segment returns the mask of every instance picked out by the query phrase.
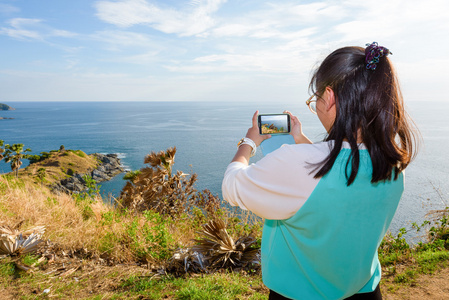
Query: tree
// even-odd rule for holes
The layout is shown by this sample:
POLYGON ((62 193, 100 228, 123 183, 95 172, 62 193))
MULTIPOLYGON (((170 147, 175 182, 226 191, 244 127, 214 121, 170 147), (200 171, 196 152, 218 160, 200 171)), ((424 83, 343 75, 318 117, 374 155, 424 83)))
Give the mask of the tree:
POLYGON ((22 164, 22 159, 26 159, 29 155, 21 153, 24 152, 31 152, 31 149, 27 148, 28 149, 23 150, 24 146, 24 144, 14 144, 12 145, 6 144, 5 147, 6 150, 4 155, 5 161, 7 163, 11 162, 11 170, 16 173, 15 174, 17 178, 19 169, 22 164))
POLYGON ((5 151, 3 150, 5 149, 1 148, 3 146, 4 142, 5 141, 1 140, 0 141, 0 162, 4 157, 2 153, 5 151))

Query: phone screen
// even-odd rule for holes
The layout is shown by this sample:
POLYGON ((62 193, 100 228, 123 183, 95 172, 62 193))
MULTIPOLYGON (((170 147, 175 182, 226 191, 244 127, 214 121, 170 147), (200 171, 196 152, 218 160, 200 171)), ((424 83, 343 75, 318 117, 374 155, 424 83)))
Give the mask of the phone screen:
POLYGON ((290 131, 290 114, 260 114, 258 117, 258 122, 260 134, 288 134, 290 131))

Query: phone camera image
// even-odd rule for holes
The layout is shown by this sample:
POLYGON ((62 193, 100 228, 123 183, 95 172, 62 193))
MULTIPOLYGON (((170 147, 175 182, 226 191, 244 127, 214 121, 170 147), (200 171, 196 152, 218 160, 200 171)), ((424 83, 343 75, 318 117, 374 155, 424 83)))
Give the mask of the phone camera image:
POLYGON ((258 120, 260 132, 260 134, 288 134, 290 131, 290 116, 287 114, 262 114, 258 116, 258 120))

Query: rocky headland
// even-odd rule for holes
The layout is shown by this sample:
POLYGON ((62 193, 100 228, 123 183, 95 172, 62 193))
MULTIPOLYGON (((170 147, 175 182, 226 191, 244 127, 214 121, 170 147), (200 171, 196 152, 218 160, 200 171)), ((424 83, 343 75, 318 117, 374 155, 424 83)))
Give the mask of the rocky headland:
POLYGON ((53 186, 53 190, 60 192, 68 193, 72 193, 81 192, 87 190, 88 186, 86 184, 85 176, 91 177, 97 183, 111 180, 115 176, 125 171, 123 167, 122 168, 121 162, 117 155, 118 154, 105 154, 95 153, 90 155, 95 157, 99 162, 98 166, 94 169, 85 173, 74 173, 71 177, 63 179, 57 183, 53 186))
POLYGON ((49 152, 43 152, 39 155, 30 155, 26 158, 30 161, 30 164, 24 168, 19 170, 19 177, 25 181, 33 182, 42 186, 46 186, 58 194, 63 193, 71 194, 88 190, 88 185, 92 185, 91 178, 97 183, 110 180, 115 176, 125 171, 117 154, 103 154, 99 153, 87 154, 80 150, 66 150, 62 144, 59 150, 52 150, 49 152))

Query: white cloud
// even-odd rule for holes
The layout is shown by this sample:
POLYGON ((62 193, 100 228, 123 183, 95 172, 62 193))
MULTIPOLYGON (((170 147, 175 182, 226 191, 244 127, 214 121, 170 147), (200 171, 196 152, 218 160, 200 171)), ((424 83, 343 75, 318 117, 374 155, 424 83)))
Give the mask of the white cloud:
POLYGON ((214 73, 225 72, 234 73, 251 72, 254 74, 296 74, 300 70, 308 70, 313 66, 314 62, 313 55, 304 50, 301 56, 297 47, 290 48, 287 44, 282 46, 283 47, 262 49, 257 51, 244 53, 244 52, 220 54, 214 54, 198 57, 189 62, 179 63, 165 66, 169 71, 176 72, 197 73, 195 74, 206 73, 214 73))
POLYGON ((310 71, 318 61, 338 47, 349 45, 360 45, 375 41, 391 49, 394 54, 392 58, 404 83, 415 91, 429 81, 441 85, 449 64, 448 60, 442 59, 441 49, 447 49, 449 45, 443 35, 449 31, 449 20, 445 15, 449 8, 447 0, 431 0, 426 2, 414 0, 379 0, 375 3, 356 0, 326 0, 307 3, 303 1, 256 1, 194 0, 182 2, 158 0, 101 0, 95 2, 96 16, 101 21, 94 25, 92 30, 67 43, 60 37, 74 37, 74 33, 50 27, 44 17, 10 19, 0 30, 0 35, 10 36, 16 39, 41 41, 64 50, 63 63, 55 58, 32 57, 29 64, 40 62, 43 70, 53 70, 58 67, 65 68, 62 72, 80 72, 76 75, 58 74, 55 78, 66 76, 66 80, 60 79, 62 85, 76 94, 85 93, 93 89, 89 81, 98 82, 98 89, 105 89, 108 96, 100 97, 101 91, 95 91, 97 98, 125 99, 127 93, 134 99, 144 99, 148 90, 162 97, 166 93, 173 100, 184 93, 198 95, 220 90, 220 85, 247 93, 253 89, 269 92, 282 85, 307 84, 310 71), (118 86, 127 87, 128 92, 123 94, 118 86), (118 95, 113 97, 108 94, 112 89, 118 95), (76 83, 80 85, 80 93, 73 87, 76 83), (105 75, 111 71, 111 78, 105 75), (83 71, 90 75, 82 76, 83 71))
POLYGON ((98 73, 92 72, 76 73, 72 72, 59 74, 38 72, 0 71, 0 87, 2 94, 7 96, 10 101, 160 101, 260 101, 264 99, 278 99, 282 97, 283 101, 291 101, 296 100, 299 93, 306 95, 306 86, 302 87, 302 92, 299 83, 304 81, 296 76, 278 77, 271 75, 263 75, 255 77, 249 77, 243 74, 224 75, 217 77, 204 74, 188 75, 175 75, 167 77, 151 75, 139 77, 121 73, 98 73), (272 84, 278 82, 281 78, 281 84, 272 84), (24 84, 28 89, 23 89, 24 84))
POLYGON ((120 48, 127 47, 143 47, 154 46, 155 44, 150 37, 146 34, 139 33, 126 31, 110 30, 102 31, 96 32, 90 36, 93 40, 106 44, 110 45, 112 48, 116 50, 120 48))
POLYGON ((56 29, 50 27, 45 25, 43 20, 39 19, 21 18, 10 19, 7 23, 10 26, 0 28, 0 34, 9 36, 16 39, 29 40, 38 40, 42 41, 50 37, 71 37, 76 36, 76 34, 68 31, 56 29))
POLYGON ((98 18, 106 22, 122 27, 129 27, 142 24, 147 25, 162 32, 172 34, 177 34, 181 36, 190 36, 200 34, 212 27, 216 23, 212 16, 226 0, 204 0, 192 1, 189 6, 186 6, 181 9, 169 8, 163 8, 144 0, 125 0, 116 2, 108 1, 99 1, 95 3, 98 18))
POLYGON ((447 12, 449 9, 449 2, 443 0, 421 1, 411 0, 407 1, 403 0, 393 0, 377 2, 375 6, 372 2, 367 2, 352 0, 348 0, 341 3, 349 10, 353 12, 352 18, 347 21, 335 25, 334 29, 336 33, 340 34, 344 40, 357 40, 369 37, 374 37, 378 36, 388 40, 396 40, 400 39, 404 41, 412 39, 418 40, 430 34, 441 33, 449 29, 449 24, 447 16, 447 12))
POLYGON ((305 32, 310 28, 315 28, 325 26, 328 22, 342 19, 346 17, 347 13, 343 7, 326 4, 326 2, 318 2, 307 4, 283 3, 273 3, 235 17, 230 19, 221 19, 220 24, 211 30, 212 34, 216 36, 223 37, 227 36, 230 37, 234 36, 240 37, 244 36, 256 38, 266 38, 285 39, 290 40, 295 37, 297 32, 305 32))
POLYGON ((47 36, 54 37, 62 37, 69 38, 77 36, 78 34, 69 31, 57 29, 50 29, 48 32, 47 36))
POLYGON ((0 13, 6 14, 10 14, 19 12, 20 10, 19 8, 8 4, 0 3, 0 13))
POLYGON ((323 37, 323 26, 327 29, 326 24, 323 20, 335 22, 348 15, 345 9, 332 5, 328 5, 324 2, 315 3, 299 5, 294 3, 271 3, 247 13, 244 12, 234 17, 219 18, 217 26, 213 27, 202 35, 205 40, 214 45, 208 54, 196 57, 188 61, 178 61, 172 65, 166 64, 166 68, 173 72, 201 73, 206 72, 236 72, 291 73, 303 72, 305 68, 308 74, 310 68, 314 66, 318 55, 327 45, 322 43, 323 37))
POLYGON ((11 27, 3 27, 0 29, 0 33, 9 36, 13 38, 22 39, 38 39, 38 40, 42 39, 42 35, 38 32, 34 30, 26 29, 28 27, 33 27, 40 24, 43 20, 35 19, 15 18, 8 22, 11 27))

